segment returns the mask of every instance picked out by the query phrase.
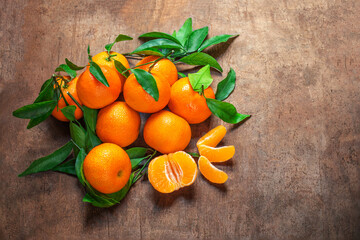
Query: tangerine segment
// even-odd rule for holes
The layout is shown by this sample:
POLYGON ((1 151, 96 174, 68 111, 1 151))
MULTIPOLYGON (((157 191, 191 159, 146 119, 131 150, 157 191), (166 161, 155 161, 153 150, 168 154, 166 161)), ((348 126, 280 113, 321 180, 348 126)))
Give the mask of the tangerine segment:
POLYGON ((224 172, 218 169, 213 165, 211 163, 206 157, 202 156, 201 155, 198 161, 199 169, 201 173, 205 178, 211 182, 219 184, 225 183, 227 181, 228 177, 228 175, 224 172))
POLYGON ((226 128, 222 125, 220 125, 212 129, 199 139, 197 143, 197 145, 198 149, 200 145, 205 145, 211 147, 216 147, 221 140, 223 139, 226 134, 226 128))
POLYGON ((188 154, 182 151, 180 151, 175 153, 167 155, 163 155, 156 158, 151 161, 149 165, 148 172, 148 177, 150 182, 154 188, 158 191, 162 193, 170 193, 183 187, 191 185, 195 181, 197 174, 197 167, 195 162, 193 158, 188 154))
POLYGON ((222 162, 226 161, 230 159, 234 156, 235 152, 235 148, 233 145, 229 146, 226 146, 217 148, 211 147, 204 145, 199 145, 198 148, 200 155, 204 156, 211 162, 222 162))
POLYGON ((149 165, 148 170, 148 177, 149 181, 154 188, 158 191, 162 193, 170 193, 176 190, 177 188, 176 184, 173 182, 168 173, 170 171, 166 168, 169 168, 168 160, 168 156, 166 155, 162 155, 152 160, 149 165))
POLYGON ((181 183, 181 187, 188 186, 192 184, 195 180, 197 176, 197 166, 194 160, 190 155, 183 151, 179 151, 168 155, 169 157, 170 162, 172 161, 176 163, 176 165, 180 170, 182 174, 181 183))

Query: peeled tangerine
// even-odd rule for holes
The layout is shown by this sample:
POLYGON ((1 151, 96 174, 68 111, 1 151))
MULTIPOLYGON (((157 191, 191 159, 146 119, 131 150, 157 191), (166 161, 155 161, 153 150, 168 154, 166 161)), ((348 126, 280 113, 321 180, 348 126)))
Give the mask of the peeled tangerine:
POLYGON ((201 155, 198 161, 199 169, 202 175, 211 182, 219 184, 225 183, 228 178, 228 175, 224 172, 218 169, 214 166, 211 163, 206 157, 202 156, 201 155))
POLYGON ((195 180, 197 176, 197 166, 193 158, 187 153, 182 151, 177 152, 166 155, 160 156, 152 160, 149 165, 148 172, 148 177, 150 182, 154 188, 158 191, 162 193, 170 193, 183 187, 191 185, 195 180))
POLYGON ((230 159, 234 156, 235 152, 235 148, 233 145, 229 146, 220 147, 216 148, 216 147, 221 140, 222 140, 226 133, 226 128, 221 125, 211 130, 198 140, 197 145, 200 155, 204 156, 211 162, 222 162, 226 161, 230 159))

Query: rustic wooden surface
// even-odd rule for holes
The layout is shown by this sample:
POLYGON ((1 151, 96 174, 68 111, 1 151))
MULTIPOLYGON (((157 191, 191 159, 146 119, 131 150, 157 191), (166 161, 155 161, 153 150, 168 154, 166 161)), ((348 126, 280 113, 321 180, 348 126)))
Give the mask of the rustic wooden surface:
MULTIPOLYGON (((360 172, 359 168, 360 136, 360 1, 321 0, 209 1, 163 1, 159 0, 139 1, 47 1, 1 0, 0 21, 1 58, 0 67, 0 187, 0 239, 360 239, 360 172), (230 179, 223 187, 212 186, 200 175, 193 186, 169 195, 162 195, 154 191, 147 180, 137 183, 120 206, 107 209, 98 209, 81 202, 83 191, 75 178, 60 173, 44 173, 21 178, 17 177, 34 159, 49 153, 66 142, 69 137, 67 126, 51 119, 30 130, 26 130, 26 121, 10 116, 13 110, 34 100, 41 84, 66 57, 80 64, 86 63, 86 48, 88 43, 96 54, 120 32, 135 37, 142 33, 154 30, 169 32, 180 27, 187 17, 192 17, 195 29, 209 25, 211 36, 225 33, 241 35, 229 44, 224 44, 209 51, 220 60, 226 74, 231 65, 237 73, 237 88, 229 100, 243 113, 252 114, 253 118, 238 126, 225 125, 229 130, 223 144, 235 144, 237 152, 231 163, 219 166, 229 174, 230 179)), ((222 121, 213 117, 204 123, 192 128, 194 137, 188 150, 195 151, 195 143, 199 136, 222 121)), ((123 53, 133 49, 141 42, 136 40, 117 44, 115 49, 123 53)), ((225 77, 214 73, 215 83, 225 77)))

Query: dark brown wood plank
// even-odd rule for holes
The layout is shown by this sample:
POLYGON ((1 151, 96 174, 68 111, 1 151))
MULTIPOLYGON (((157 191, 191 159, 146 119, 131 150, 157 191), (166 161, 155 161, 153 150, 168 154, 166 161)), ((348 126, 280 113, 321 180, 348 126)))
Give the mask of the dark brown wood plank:
MULTIPOLYGON (((0 14, 0 116, 0 184, 2 192, 0 199, 0 239, 247 239, 360 239, 360 172, 359 168, 360 126, 360 34, 360 1, 272 1, 168 1, 160 0, 138 1, 48 1, 2 0, 0 14), (238 126, 224 125, 230 130, 222 143, 236 145, 236 155, 230 163, 220 167, 229 174, 230 180, 222 187, 212 186, 200 174, 194 185, 170 195, 156 193, 147 180, 142 181, 133 188, 121 205, 108 209, 97 209, 81 202, 83 191, 75 178, 57 173, 43 173, 21 178, 16 177, 34 159, 49 153, 66 142, 69 137, 67 125, 51 119, 30 130, 26 130, 26 122, 11 116, 13 110, 32 101, 36 96, 41 84, 66 57, 80 64, 86 63, 86 48, 89 43, 93 53, 97 53, 120 32, 134 37, 152 30, 170 32, 180 27, 187 17, 192 17, 196 29, 209 24, 211 36, 226 33, 240 35, 230 43, 213 48, 209 52, 218 58, 224 69, 224 74, 213 73, 217 83, 232 66, 238 75, 236 90, 229 99, 241 112, 254 115, 251 119, 238 126)), ((207 122, 192 127, 194 137, 187 150, 194 151, 197 138, 211 128, 223 122, 212 116, 207 122)), ((133 49, 141 42, 137 40, 117 44, 115 49, 123 53, 133 49)))

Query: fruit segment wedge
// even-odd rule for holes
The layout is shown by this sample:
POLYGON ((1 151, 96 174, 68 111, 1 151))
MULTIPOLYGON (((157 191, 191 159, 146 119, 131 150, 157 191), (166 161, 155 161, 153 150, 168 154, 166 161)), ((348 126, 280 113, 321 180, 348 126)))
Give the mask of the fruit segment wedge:
POLYGON ((214 166, 211 163, 206 157, 202 156, 201 155, 198 161, 199 169, 201 173, 205 178, 211 182, 219 184, 221 184, 226 182, 228 178, 228 175, 224 172, 218 169, 214 166))
POLYGON ((216 148, 204 145, 201 145, 197 147, 201 156, 205 156, 210 162, 224 162, 230 159, 234 156, 235 152, 235 148, 233 145, 229 146, 220 147, 216 148))
POLYGON ((170 193, 183 187, 191 185, 195 181, 197 174, 197 166, 193 158, 188 154, 182 151, 181 151, 167 155, 163 155, 158 157, 154 159, 150 162, 148 170, 148 174, 149 180, 152 186, 158 191, 162 193, 170 193))
POLYGON ((216 147, 224 137, 225 136, 227 131, 225 127, 222 125, 220 125, 216 127, 208 132, 198 140, 197 145, 198 149, 200 145, 204 145, 212 147, 216 147))

